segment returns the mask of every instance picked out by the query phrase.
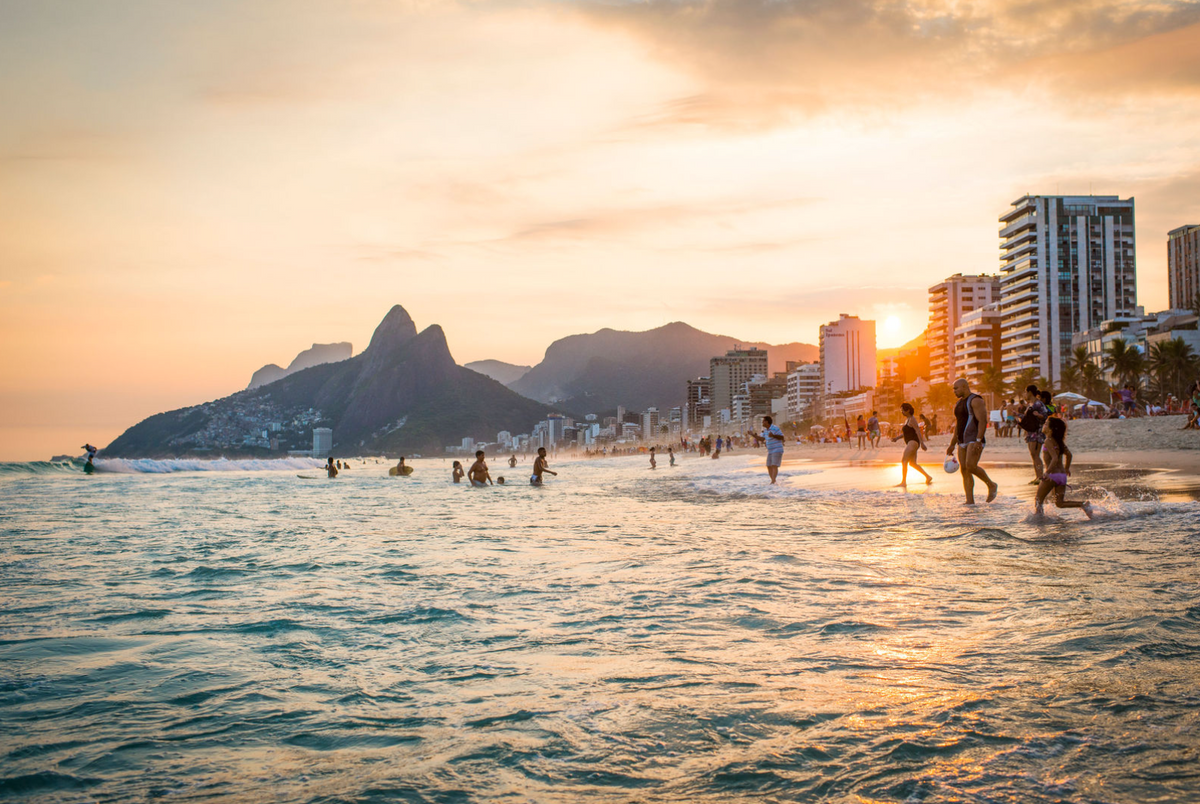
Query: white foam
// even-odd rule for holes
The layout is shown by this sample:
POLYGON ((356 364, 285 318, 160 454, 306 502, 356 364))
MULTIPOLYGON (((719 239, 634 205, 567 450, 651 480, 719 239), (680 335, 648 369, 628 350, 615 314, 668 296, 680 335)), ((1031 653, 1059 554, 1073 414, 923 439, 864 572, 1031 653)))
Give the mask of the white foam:
POLYGON ((324 466, 324 462, 315 459, 298 457, 274 459, 166 459, 162 460, 146 459, 96 459, 95 464, 98 471, 111 473, 134 474, 165 474, 185 472, 244 472, 305 470, 324 466))

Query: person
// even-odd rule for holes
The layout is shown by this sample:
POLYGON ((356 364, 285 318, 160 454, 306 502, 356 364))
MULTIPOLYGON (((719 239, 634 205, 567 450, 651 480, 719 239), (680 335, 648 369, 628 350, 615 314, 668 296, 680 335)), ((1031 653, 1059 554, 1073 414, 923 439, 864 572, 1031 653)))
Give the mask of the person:
POLYGON ((716 446, 714 451, 712 455, 712 459, 719 459, 722 447, 724 442, 723 438, 719 435, 716 442, 716 446))
POLYGON ((906 418, 900 435, 892 439, 893 443, 903 437, 905 444, 902 462, 902 479, 898 487, 907 487, 907 473, 909 465, 926 477, 926 485, 933 483, 933 478, 917 464, 917 450, 927 450, 927 443, 917 423, 913 406, 906 402, 901 405, 901 412, 906 418))
POLYGON ((655 469, 657 465, 656 460, 656 450, 654 446, 649 447, 649 454, 650 468, 655 469))
POLYGON ((922 431, 926 438, 930 437, 934 434, 933 432, 932 425, 928 419, 924 414, 920 414, 919 418, 922 426, 922 431))
POLYGON ((394 472, 395 476, 409 476, 412 472, 412 468, 406 465, 404 456, 400 456, 399 460, 394 472))
POLYGON ((94 459, 98 452, 98 448, 89 443, 85 443, 82 448, 86 451, 86 465, 91 466, 93 463, 94 459))
POLYGON ((1042 432, 1045 420, 1049 417, 1049 413, 1041 399, 1038 388, 1035 384, 1031 384, 1026 387, 1027 407, 1020 420, 1020 427, 1026 434, 1027 447, 1032 460, 1035 476, 1030 485, 1035 485, 1041 482, 1044 470, 1041 453, 1045 437, 1042 432))
POLYGON ((452 465, 452 479, 454 483, 460 483, 462 478, 465 476, 465 472, 460 461, 455 460, 452 465))
POLYGON ((859 414, 856 420, 856 430, 858 445, 857 449, 862 450, 864 447, 864 442, 868 439, 866 421, 863 415, 859 414))
POLYGON ((543 483, 543 474, 548 473, 557 477, 557 473, 549 469, 546 457, 546 449, 539 446, 533 467, 533 473, 530 479, 530 484, 536 486, 541 486, 543 483))
POLYGON ((880 429, 880 423, 878 417, 878 411, 872 411, 871 417, 868 419, 867 424, 869 438, 872 448, 878 449, 881 436, 880 429))
MULTIPOLYGON (((485 452, 482 450, 477 450, 475 454, 476 459, 472 466, 469 470, 467 475, 473 487, 483 487, 493 483, 488 467, 485 460, 485 452)), ((539 452, 544 451, 543 447, 539 452)))
POLYGON ((1035 513, 1041 516, 1044 512, 1044 502, 1053 490, 1055 497, 1055 505, 1059 508, 1080 508, 1090 520, 1093 515, 1091 504, 1085 501, 1068 501, 1064 499, 1070 473, 1072 454, 1065 444, 1066 422, 1059 418, 1048 417, 1043 425, 1045 461, 1045 472, 1037 490, 1035 513))
POLYGON ((516 467, 517 463, 517 458, 514 452, 510 458, 508 462, 510 468, 516 467))
POLYGON ((986 429, 988 421, 986 405, 982 397, 971 392, 966 378, 958 378, 953 385, 954 392, 959 401, 955 408, 956 425, 946 455, 953 455, 957 446, 958 460, 962 473, 966 504, 974 505, 974 480, 976 476, 988 486, 987 502, 993 502, 998 492, 998 487, 978 465, 979 460, 986 445, 986 429))
POLYGON ((331 479, 336 478, 338 474, 338 470, 332 457, 328 457, 326 467, 327 477, 331 479))
POLYGON ((1126 416, 1131 417, 1138 415, 1138 411, 1136 397, 1136 390, 1132 384, 1126 384, 1120 393, 1126 416))
POLYGON ((766 465, 771 484, 776 484, 777 477, 784 453, 785 437, 781 429, 773 423, 772 417, 764 415, 762 437, 767 447, 767 458, 766 465))
POLYGON ((499 475, 496 479, 496 485, 504 485, 506 481, 504 477, 499 475))
POLYGON ((669 465, 673 467, 676 463, 675 454, 673 451, 673 447, 669 445, 668 449, 669 459, 669 465))

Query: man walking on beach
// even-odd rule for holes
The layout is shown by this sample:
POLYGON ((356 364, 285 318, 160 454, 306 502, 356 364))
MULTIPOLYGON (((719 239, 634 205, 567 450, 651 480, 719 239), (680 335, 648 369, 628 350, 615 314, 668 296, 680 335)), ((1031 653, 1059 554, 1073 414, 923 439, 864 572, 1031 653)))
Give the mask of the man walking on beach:
POLYGON ((769 416, 764 416, 763 421, 764 430, 761 435, 767 446, 767 468, 770 479, 770 484, 776 484, 776 479, 782 460, 784 450, 785 436, 779 427, 773 424, 773 419, 769 416))
POLYGON ((872 448, 878 449, 881 434, 880 429, 880 423, 878 417, 878 411, 872 411, 871 417, 867 420, 868 438, 872 448))
POLYGON ((967 505, 974 505, 974 477, 981 479, 988 487, 987 502, 994 501, 999 488, 978 465, 986 443, 986 429, 989 417, 983 397, 970 392, 968 381, 959 377, 952 386, 958 401, 955 409, 956 427, 946 454, 953 455, 956 445, 967 505))

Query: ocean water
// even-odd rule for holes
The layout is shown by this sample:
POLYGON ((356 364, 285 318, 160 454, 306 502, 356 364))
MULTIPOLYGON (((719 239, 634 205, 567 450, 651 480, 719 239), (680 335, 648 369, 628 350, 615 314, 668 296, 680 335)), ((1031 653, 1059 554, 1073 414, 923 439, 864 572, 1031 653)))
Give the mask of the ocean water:
MULTIPOLYGON (((336 481, 299 479, 313 463, 207 466, 124 464, 92 476, 51 464, 0 467, 0 800, 8 802, 226 801, 249 802, 851 802, 1180 802, 1200 800, 1200 508, 1193 493, 1095 466, 1076 471, 1077 493, 1097 500, 1096 521, 1069 510, 1034 519, 1022 467, 998 467, 1002 497, 990 505, 964 509, 958 479, 936 472, 934 486, 895 491, 896 467, 786 464, 780 488, 766 487, 761 453, 648 469, 641 458, 564 462, 542 490, 520 483, 480 490, 451 484, 442 460, 418 461, 412 479, 386 478, 384 465, 358 465, 336 481)), ((523 482, 530 465, 507 469, 492 470, 523 482)))

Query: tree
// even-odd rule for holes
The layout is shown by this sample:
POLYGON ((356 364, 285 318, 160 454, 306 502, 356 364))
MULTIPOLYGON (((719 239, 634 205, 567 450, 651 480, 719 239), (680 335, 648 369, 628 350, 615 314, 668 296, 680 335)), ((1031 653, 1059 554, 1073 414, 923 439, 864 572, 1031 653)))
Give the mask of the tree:
POLYGON ((1128 343, 1122 338, 1117 338, 1112 341, 1105 352, 1104 367, 1110 370, 1119 384, 1123 385, 1128 384, 1138 386, 1145 368, 1145 359, 1140 351, 1133 345, 1128 343))
POLYGON ((1090 361, 1081 368, 1083 394, 1092 400, 1108 402, 1107 385, 1104 381, 1102 368, 1090 361))
POLYGON ((1179 337, 1151 345, 1148 362, 1156 390, 1161 399, 1168 394, 1183 397, 1195 374, 1200 368, 1200 359, 1194 353, 1190 345, 1179 337))
POLYGON ((981 390, 989 395, 989 407, 993 409, 997 408, 996 395, 1003 397, 1007 388, 1007 383, 1002 371, 995 366, 984 366, 979 383, 981 390))
POLYGON ((1081 369, 1072 363, 1068 363, 1061 369, 1059 385, 1061 390, 1079 393, 1082 382, 1082 376, 1081 369))
POLYGON ((1014 396, 1023 397, 1026 389, 1031 384, 1038 385, 1039 388, 1043 387, 1044 381, 1039 382, 1040 378, 1036 368, 1026 368, 1012 378, 1011 385, 1014 396))
POLYGON ((934 413, 941 412, 946 412, 952 409, 955 403, 955 397, 952 387, 946 383, 938 383, 931 386, 924 400, 924 406, 934 413))

